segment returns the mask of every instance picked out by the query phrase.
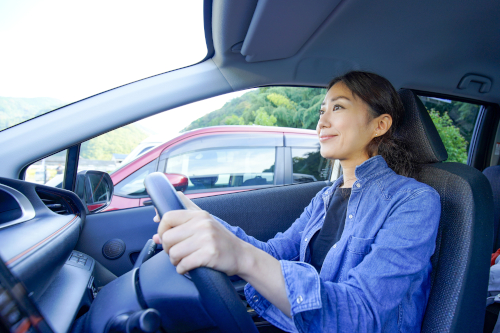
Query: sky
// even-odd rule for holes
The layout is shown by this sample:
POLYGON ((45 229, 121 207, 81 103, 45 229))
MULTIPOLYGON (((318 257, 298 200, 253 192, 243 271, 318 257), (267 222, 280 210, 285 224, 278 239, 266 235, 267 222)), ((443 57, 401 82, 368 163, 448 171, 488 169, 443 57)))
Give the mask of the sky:
MULTIPOLYGON (((196 63, 203 59, 207 53, 203 24, 203 0, 155 0, 141 1, 119 0, 91 0, 81 1, 59 0, 14 0, 0 2, 0 97, 51 97, 70 103, 134 81, 196 63)), ((192 104, 158 115, 156 119, 145 119, 139 123, 151 131, 159 133, 179 131, 204 114, 219 108, 232 98, 239 96, 244 92, 239 92, 192 104)))
POLYGON ((181 130, 185 128, 193 121, 205 115, 210 112, 221 108, 225 103, 254 89, 249 89, 218 96, 201 101, 189 104, 173 109, 161 113, 138 121, 140 125, 155 133, 161 141, 167 141, 176 136, 181 130))

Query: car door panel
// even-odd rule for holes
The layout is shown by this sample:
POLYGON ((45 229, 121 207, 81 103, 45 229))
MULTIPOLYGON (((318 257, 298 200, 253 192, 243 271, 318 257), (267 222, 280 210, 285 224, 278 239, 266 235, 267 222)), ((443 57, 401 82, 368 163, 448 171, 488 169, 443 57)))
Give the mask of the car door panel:
POLYGON ((201 198, 193 200, 198 206, 232 225, 241 227, 246 233, 262 241, 266 241, 272 238, 279 232, 285 231, 300 215, 311 200, 319 191, 330 183, 321 181, 312 183, 288 185, 259 190, 235 193, 230 195, 201 198))
MULTIPOLYGON (((195 199, 192 200, 201 208, 233 225, 241 227, 246 232, 260 240, 265 241, 273 237, 276 233, 285 231, 300 215, 316 193, 330 183, 324 182, 309 183, 281 186, 195 199)), ((158 226, 153 220, 155 212, 152 206, 146 206, 116 211, 111 211, 87 216, 86 222, 78 243, 76 249, 91 256, 116 275, 121 275, 132 269, 133 265, 130 257, 142 250, 147 240, 155 234, 158 226), (125 245, 124 253, 118 259, 110 260, 103 255, 103 247, 106 242, 118 239, 122 241, 125 245)))

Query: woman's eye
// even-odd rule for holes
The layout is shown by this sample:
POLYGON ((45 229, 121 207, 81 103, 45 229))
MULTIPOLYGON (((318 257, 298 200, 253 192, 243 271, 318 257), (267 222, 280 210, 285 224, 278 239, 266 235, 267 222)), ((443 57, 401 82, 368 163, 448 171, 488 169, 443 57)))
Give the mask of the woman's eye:
POLYGON ((325 111, 320 109, 319 112, 319 114, 320 116, 324 114, 325 111))
POLYGON ((334 111, 337 110, 341 109, 343 107, 339 105, 334 105, 333 109, 334 111))

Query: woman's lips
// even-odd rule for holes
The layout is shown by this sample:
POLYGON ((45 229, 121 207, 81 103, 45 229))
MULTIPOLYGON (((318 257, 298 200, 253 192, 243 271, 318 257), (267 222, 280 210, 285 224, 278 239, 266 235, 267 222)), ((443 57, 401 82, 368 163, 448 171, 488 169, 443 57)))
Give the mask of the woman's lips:
POLYGON ((319 141, 324 142, 322 141, 326 141, 336 136, 337 135, 324 135, 319 137, 319 141))

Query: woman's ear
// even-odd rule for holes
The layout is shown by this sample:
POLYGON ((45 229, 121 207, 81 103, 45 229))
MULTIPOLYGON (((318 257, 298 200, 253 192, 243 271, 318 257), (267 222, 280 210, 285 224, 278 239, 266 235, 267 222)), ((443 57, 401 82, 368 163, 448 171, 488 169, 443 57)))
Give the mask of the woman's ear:
POLYGON ((383 114, 376 118, 375 117, 376 125, 374 136, 379 136, 379 137, 383 135, 389 130, 392 125, 392 119, 391 115, 387 114, 383 114))

